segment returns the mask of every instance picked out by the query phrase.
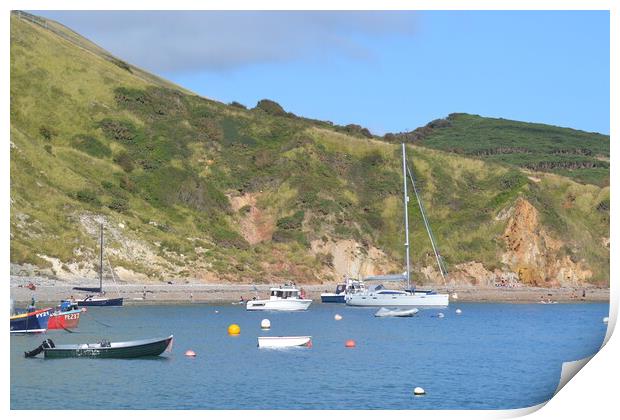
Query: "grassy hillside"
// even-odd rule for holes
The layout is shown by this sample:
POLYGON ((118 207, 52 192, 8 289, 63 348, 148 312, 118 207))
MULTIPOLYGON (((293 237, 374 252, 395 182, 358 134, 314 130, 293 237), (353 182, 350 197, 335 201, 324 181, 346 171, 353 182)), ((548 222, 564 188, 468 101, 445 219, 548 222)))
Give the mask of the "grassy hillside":
MULTIPOLYGON (((385 252, 374 264, 374 269, 401 270, 402 253, 400 148, 372 137, 359 126, 340 127, 291 115, 271 101, 261 101, 253 110, 204 99, 116 61, 97 47, 83 48, 88 43, 77 35, 66 37, 48 26, 11 16, 11 262, 21 266, 31 265, 55 275, 94 268, 97 240, 90 224, 95 216, 105 217, 112 265, 159 280, 172 277, 257 282, 293 279, 304 283, 338 278, 339 257, 353 265, 332 248, 353 239, 358 245, 361 260, 385 252)), ((477 260, 490 270, 507 268, 503 265, 505 219, 497 216, 513 207, 519 196, 527 199, 540 212, 544 228, 563 244, 562 253, 575 261, 585 261, 593 273, 589 281, 605 284, 609 277, 608 248, 601 243, 609 234, 609 187, 579 184, 567 178, 543 174, 532 177, 504 161, 488 162, 435 150, 425 141, 423 146, 410 146, 409 152, 443 256, 450 267, 477 260)), ((414 199, 409 205, 412 221, 412 254, 416 272, 434 263, 414 199)), ((529 145, 529 130, 521 132, 529 145)), ((418 282, 430 281, 418 273, 418 282)))
POLYGON ((410 140, 428 147, 495 162, 508 164, 531 170, 554 173, 569 177, 581 183, 589 183, 601 186, 609 185, 609 161, 610 151, 609 136, 542 124, 537 124, 493 118, 484 118, 479 116, 459 113, 450 115, 445 119, 436 120, 412 132, 386 136, 391 140, 410 140))

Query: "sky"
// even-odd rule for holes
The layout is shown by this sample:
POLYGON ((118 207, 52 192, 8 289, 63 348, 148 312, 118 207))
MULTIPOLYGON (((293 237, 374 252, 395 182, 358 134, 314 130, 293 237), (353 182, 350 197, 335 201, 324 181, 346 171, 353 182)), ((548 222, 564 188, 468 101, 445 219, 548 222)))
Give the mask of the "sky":
POLYGON ((408 131, 454 112, 464 112, 486 116, 550 124, 609 134, 610 115, 610 24, 608 11, 444 11, 370 12, 266 12, 170 11, 35 11, 40 15, 59 21, 126 61, 168 79, 201 95, 227 103, 236 101, 252 107, 262 98, 274 99, 287 110, 298 115, 344 124, 355 123, 368 128, 375 134, 408 131))

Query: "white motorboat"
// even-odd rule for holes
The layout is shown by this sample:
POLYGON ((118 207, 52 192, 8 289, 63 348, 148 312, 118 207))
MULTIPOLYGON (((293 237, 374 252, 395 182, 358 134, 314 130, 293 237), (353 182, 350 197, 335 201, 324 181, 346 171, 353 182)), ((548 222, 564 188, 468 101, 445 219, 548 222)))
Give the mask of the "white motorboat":
POLYGON ((288 347, 311 346, 311 336, 265 336, 261 337, 258 337, 258 348, 284 348, 288 347))
POLYGON ((419 312, 417 308, 406 309, 392 308, 388 308, 382 307, 375 313, 375 317, 411 317, 419 312))
MULTIPOLYGON (((408 206, 409 198, 407 188, 407 168, 405 144, 403 142, 402 147, 403 195, 403 205, 405 229, 405 259, 406 271, 402 274, 365 277, 364 281, 399 281, 406 282, 407 287, 403 290, 395 289, 387 289, 382 285, 376 285, 362 293, 350 294, 345 294, 345 303, 350 306, 379 307, 444 307, 449 305, 449 294, 439 294, 432 290, 422 291, 411 287, 410 262, 409 224, 408 215, 408 206)), ((411 171, 408 172, 420 209, 424 224, 431 242, 441 274, 445 282, 445 270, 438 250, 419 195, 411 171)))
POLYGON ((312 302, 312 299, 305 299, 304 293, 293 284, 286 284, 279 287, 270 288, 270 299, 255 299, 249 300, 246 304, 246 310, 251 311, 300 311, 307 310, 312 302))

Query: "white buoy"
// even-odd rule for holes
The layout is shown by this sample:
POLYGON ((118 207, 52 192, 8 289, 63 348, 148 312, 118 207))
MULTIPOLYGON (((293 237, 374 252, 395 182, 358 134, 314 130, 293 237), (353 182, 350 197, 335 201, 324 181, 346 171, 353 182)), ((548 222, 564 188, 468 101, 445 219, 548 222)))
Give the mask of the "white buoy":
POLYGON ((609 317, 608 319, 608 317, 604 317, 603 319, 603 323, 608 324, 609 317))
POLYGON ((439 318, 443 318, 444 316, 444 314, 440 312, 441 313, 438 313, 437 317, 439 318))
POLYGON ((458 294, 456 292, 452 293, 452 297, 451 295, 452 299, 453 299, 457 300, 458 298, 458 294))
POLYGON ((263 319, 261 322, 261 329, 270 329, 271 324, 269 319, 263 319))
POLYGON ((458 315, 460 315, 462 312, 462 310, 460 309, 456 309, 455 313, 458 315))
POLYGON ((217 310, 214 311, 216 315, 217 314, 220 312, 217 310))
POLYGON ((338 321, 342 320, 342 316, 339 314, 335 314, 334 317, 335 320, 338 321))
POLYGON ((425 395, 426 393, 424 389, 420 387, 416 387, 413 392, 415 396, 416 395, 425 395))

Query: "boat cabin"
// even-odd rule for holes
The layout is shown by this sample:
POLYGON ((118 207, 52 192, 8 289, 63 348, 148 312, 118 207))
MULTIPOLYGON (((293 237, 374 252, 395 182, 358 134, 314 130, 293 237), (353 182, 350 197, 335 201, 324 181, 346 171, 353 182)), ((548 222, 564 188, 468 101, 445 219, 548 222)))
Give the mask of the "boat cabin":
POLYGON ((411 293, 405 292, 407 291, 399 290, 387 289, 382 285, 377 285, 373 287, 371 287, 369 291, 375 295, 408 295, 411 293))
POLYGON ((270 300, 293 299, 299 299, 304 298, 300 296, 300 290, 292 284, 285 284, 284 286, 276 287, 270 289, 270 300))

